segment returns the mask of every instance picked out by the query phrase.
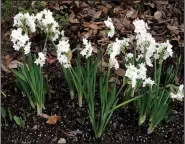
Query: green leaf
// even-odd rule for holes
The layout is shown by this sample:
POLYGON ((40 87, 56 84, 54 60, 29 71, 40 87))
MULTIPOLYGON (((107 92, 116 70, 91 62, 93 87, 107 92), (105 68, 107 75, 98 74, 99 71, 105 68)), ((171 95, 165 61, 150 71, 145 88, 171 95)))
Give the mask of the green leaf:
POLYGON ((26 82, 27 82, 24 76, 19 72, 13 69, 10 70, 18 77, 26 82))
POLYGON ((17 125, 21 126, 20 127, 24 128, 25 124, 25 121, 20 117, 15 116, 13 117, 17 125))

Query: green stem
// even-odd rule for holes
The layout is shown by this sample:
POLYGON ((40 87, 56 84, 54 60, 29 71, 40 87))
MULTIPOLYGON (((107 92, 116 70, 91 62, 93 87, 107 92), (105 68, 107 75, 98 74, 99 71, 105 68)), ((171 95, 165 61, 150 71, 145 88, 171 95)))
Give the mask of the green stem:
POLYGON ((129 103, 133 101, 142 97, 142 95, 140 96, 138 96, 126 101, 127 102, 124 102, 120 104, 115 107, 114 106, 114 110, 119 108, 120 107, 129 103))
POLYGON ((78 95, 79 105, 79 107, 83 107, 82 106, 83 97, 81 93, 78 95))
POLYGON ((151 123, 148 129, 147 133, 150 134, 154 131, 155 127, 155 125, 154 127, 151 123))
POLYGON ((42 113, 42 105, 41 105, 37 103, 37 115, 41 115, 42 113))
POLYGON ((158 97, 159 89, 160 81, 161 75, 162 63, 161 61, 159 64, 159 71, 157 79, 157 95, 158 97))
POLYGON ((46 51, 46 46, 48 38, 48 32, 47 34, 44 46, 43 51, 44 54, 46 51))
POLYGON ((146 114, 144 113, 141 117, 140 115, 139 122, 139 126, 143 124, 146 118, 146 114))
POLYGON ((74 99, 74 94, 75 96, 74 91, 75 90, 70 90, 71 101, 72 100, 74 99))

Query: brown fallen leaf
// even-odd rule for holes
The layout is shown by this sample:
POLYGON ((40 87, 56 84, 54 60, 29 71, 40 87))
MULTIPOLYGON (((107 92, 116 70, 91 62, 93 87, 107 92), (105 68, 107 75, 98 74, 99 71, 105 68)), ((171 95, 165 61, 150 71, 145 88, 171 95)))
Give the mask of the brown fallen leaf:
POLYGON ((48 54, 47 55, 47 63, 51 64, 55 62, 57 59, 48 54))
POLYGON ((98 27, 95 23, 91 23, 89 26, 90 28, 98 30, 96 29, 100 29, 100 27, 98 27))
POLYGON ((95 14, 94 12, 93 18, 97 19, 101 16, 102 12, 100 9, 99 12, 98 10, 95 14))
POLYGON ((179 33, 179 31, 177 27, 176 26, 172 26, 168 24, 167 27, 167 28, 173 32, 174 33, 178 35, 179 33))
POLYGON ((111 77, 109 80, 110 83, 112 83, 116 81, 116 82, 119 86, 121 83, 117 77, 111 77))
POLYGON ((77 18, 73 19, 69 18, 70 23, 80 23, 77 18))
POLYGON ((11 59, 12 59, 10 55, 6 55, 4 58, 4 62, 7 66, 11 61, 11 59))
POLYGON ((93 29, 92 32, 94 35, 97 34, 98 30, 97 29, 93 29))
POLYGON ((70 51, 72 50, 68 51, 67 56, 68 62, 70 63, 72 56, 72 51, 70 51))
POLYGON ((43 113, 38 116, 48 119, 49 117, 49 115, 43 113))
POLYGON ((123 21, 123 25, 127 27, 129 27, 131 23, 132 22, 126 19, 128 18, 124 18, 123 21))
POLYGON ((69 21, 72 23, 80 23, 76 17, 75 19, 75 15, 73 11, 71 11, 71 14, 69 16, 69 21))
POLYGON ((127 18, 130 18, 134 13, 134 11, 128 11, 126 14, 127 18))
POLYGON ((88 22, 83 22, 82 26, 85 27, 89 27, 90 23, 88 22))
POLYGON ((162 15, 161 11, 156 11, 154 14, 154 19, 159 20, 161 19, 162 15))
POLYGON ((1 62, 1 66, 2 70, 8 73, 12 72, 2 63, 1 62))
POLYGON ((122 13, 123 9, 119 6, 118 6, 113 9, 113 13, 116 15, 120 15, 118 14, 122 13))
POLYGON ((113 21, 116 29, 119 30, 120 30, 124 27, 122 22, 119 20, 121 19, 115 18, 114 17, 113 21))
POLYGON ((8 64, 8 67, 9 69, 18 68, 18 64, 19 65, 22 63, 16 60, 14 60, 12 61, 8 64))
POLYGON ((102 5, 101 4, 100 8, 104 14, 108 13, 108 8, 102 5))
POLYGON ((117 74, 119 76, 124 76, 125 74, 125 70, 121 68, 117 68, 119 69, 115 70, 115 74, 117 74))
POLYGON ((97 54, 98 53, 98 49, 95 47, 93 47, 93 52, 97 54))
POLYGON ((60 6, 59 3, 52 1, 50 3, 49 1, 48 7, 51 9, 58 10, 59 11, 60 10, 60 6))
POLYGON ((138 11, 134 11, 134 12, 131 17, 133 19, 137 18, 138 16, 138 11))
POLYGON ((53 116, 49 116, 47 122, 45 123, 52 124, 56 124, 58 120, 59 121, 61 118, 62 117, 55 115, 51 115, 53 116))
POLYGON ((87 33, 84 32, 80 34, 82 35, 82 36, 87 39, 87 37, 88 39, 90 35, 88 31, 87 33))

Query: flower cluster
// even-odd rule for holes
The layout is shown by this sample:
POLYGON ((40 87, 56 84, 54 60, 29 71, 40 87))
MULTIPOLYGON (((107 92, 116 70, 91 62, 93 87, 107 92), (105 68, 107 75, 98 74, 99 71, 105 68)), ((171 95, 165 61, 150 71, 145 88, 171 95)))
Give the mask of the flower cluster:
POLYGON ((118 60, 117 62, 116 56, 120 54, 122 46, 123 48, 124 46, 124 48, 128 46, 129 45, 128 42, 129 40, 128 39, 118 40, 116 37, 116 41, 108 45, 108 47, 107 51, 110 56, 109 63, 111 68, 114 67, 116 69, 120 68, 119 67, 118 60))
POLYGON ((13 26, 17 27, 17 29, 12 30, 11 36, 11 40, 13 43, 13 48, 17 51, 18 51, 22 48, 24 49, 24 53, 26 54, 30 53, 30 50, 31 42, 29 42, 29 38, 28 35, 29 29, 31 32, 35 32, 36 30, 35 20, 35 16, 33 15, 28 14, 30 13, 21 14, 23 13, 18 13, 14 18, 14 22, 13 26))
POLYGON ((110 37, 110 38, 114 36, 115 30, 115 28, 113 24, 112 19, 108 17, 109 18, 105 21, 104 22, 106 26, 110 29, 108 32, 108 37, 110 37))
POLYGON ((24 53, 27 54, 30 52, 30 48, 31 42, 29 42, 29 38, 27 34, 25 32, 23 35, 23 30, 20 28, 12 30, 11 36, 11 40, 13 43, 14 44, 13 47, 17 52, 18 50, 19 52, 20 48, 24 48, 24 53))
POLYGON ((35 18, 38 25, 38 27, 46 33, 50 33, 51 39, 54 41, 59 38, 60 33, 58 27, 59 29, 59 24, 55 21, 52 15, 52 12, 49 10, 44 9, 44 10, 37 14, 35 18))
POLYGON ((39 57, 36 59, 35 63, 38 65, 40 65, 40 67, 44 67, 43 66, 45 63, 46 57, 44 53, 40 52, 38 54, 39 57))
POLYGON ((146 31, 149 29, 149 28, 147 24, 142 20, 135 20, 133 23, 135 27, 136 38, 137 40, 136 45, 137 45, 136 49, 138 50, 144 55, 146 62, 147 65, 152 67, 153 66, 152 61, 153 57, 155 59, 164 59, 164 61, 167 57, 172 56, 173 53, 171 47, 172 49, 172 45, 168 43, 170 42, 168 41, 165 43, 159 43, 155 42, 155 41, 151 34, 146 31), (162 53, 163 57, 159 57, 162 53))
POLYGON ((127 69, 125 75, 127 77, 131 80, 132 88, 135 88, 137 81, 138 80, 140 79, 144 81, 143 83, 143 87, 147 86, 145 85, 147 84, 152 85, 154 84, 154 80, 153 82, 150 78, 146 78, 146 74, 147 70, 145 64, 146 63, 143 63, 139 64, 139 68, 136 67, 130 63, 130 64, 126 66, 127 69))
MULTIPOLYGON (((14 45, 13 44, 14 49, 18 51, 22 48, 24 49, 24 54, 26 54, 30 53, 30 50, 31 42, 29 42, 29 36, 28 38, 29 29, 32 33, 36 32, 36 28, 40 28, 43 31, 48 34, 49 38, 54 41, 59 38, 59 35, 64 36, 64 32, 63 30, 60 34, 59 27, 59 25, 54 19, 52 15, 52 12, 49 10, 44 9, 44 10, 40 12, 35 15, 34 14, 30 15, 29 13, 22 14, 24 13, 18 13, 14 18, 14 22, 13 26, 16 26, 17 28, 18 29, 14 29, 11 34, 11 41, 12 41, 14 45)), ((46 59, 45 54, 41 53, 39 53, 39 57, 35 62, 36 64, 40 64, 41 68, 42 67, 46 59)), ((60 52, 61 48, 58 48, 59 52, 58 58, 64 65, 64 56, 59 56, 61 54, 60 52), (63 59, 63 63, 62 61, 63 59)), ((61 43, 60 41, 59 46, 60 47, 61 43)), ((63 47, 66 48, 66 47, 67 46, 63 47)))
POLYGON ((35 16, 33 14, 31 15, 28 13, 22 14, 24 13, 18 13, 14 18, 14 22, 13 26, 24 28, 26 27, 24 26, 28 26, 31 32, 34 33, 36 30, 35 20, 35 16))
POLYGON ((70 61, 69 61, 67 56, 65 55, 70 51, 70 47, 69 40, 61 40, 57 46, 57 59, 59 60, 60 64, 64 66, 64 68, 66 68, 71 67, 70 61))
POLYGON ((90 57, 92 54, 93 48, 90 42, 89 43, 87 39, 83 39, 83 45, 86 47, 79 53, 83 56, 86 56, 86 58, 90 57))
POLYGON ((182 85, 184 84, 180 85, 176 94, 172 93, 170 95, 172 99, 176 99, 180 101, 182 101, 184 97, 184 89, 183 91, 184 85, 182 85))
POLYGON ((170 41, 168 39, 166 43, 162 43, 158 44, 158 47, 156 48, 156 52, 154 56, 155 59, 159 59, 161 54, 163 57, 161 57, 165 60, 167 57, 171 56, 172 58, 173 53, 172 49, 172 45, 168 42, 170 41))

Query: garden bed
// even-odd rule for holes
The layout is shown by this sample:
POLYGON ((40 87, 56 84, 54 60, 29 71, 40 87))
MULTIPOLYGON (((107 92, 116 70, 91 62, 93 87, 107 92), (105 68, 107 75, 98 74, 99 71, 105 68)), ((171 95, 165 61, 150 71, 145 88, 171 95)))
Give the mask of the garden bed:
MULTIPOLYGON (((148 135, 147 132, 148 125, 138 126, 138 114, 132 109, 128 107, 128 110, 119 109, 114 112, 112 117, 109 122, 103 135, 99 138, 95 138, 90 121, 88 117, 87 109, 88 107, 84 99, 81 109, 78 105, 78 100, 76 95, 74 100, 70 99, 69 91, 66 83, 61 73, 60 63, 56 62, 44 66, 44 74, 47 78, 50 89, 51 98, 47 97, 43 113, 50 115, 56 115, 61 117, 60 121, 53 125, 46 123, 47 119, 37 116, 35 111, 31 108, 27 98, 22 96, 21 92, 16 89, 15 78, 12 73, 7 72, 3 69, 1 73, 1 88, 6 97, 1 96, 1 101, 2 107, 10 108, 12 114, 20 116, 24 115, 26 119, 25 127, 24 129, 16 125, 14 121, 7 120, 7 124, 2 124, 1 134, 1 142, 5 144, 10 143, 58 143, 60 138, 64 138, 67 143, 138 143, 163 144, 170 143, 181 144, 184 140, 184 107, 183 102, 177 102, 176 100, 173 109, 172 120, 167 123, 164 122, 157 126, 157 127, 152 134, 148 135)), ((127 12, 136 10, 141 13, 136 17, 142 17, 142 13, 145 13, 144 19, 153 22, 150 25, 155 38, 159 41, 163 41, 168 38, 173 46, 174 55, 178 56, 182 55, 178 77, 178 83, 182 83, 184 79, 184 69, 183 71, 184 59, 182 53, 184 52, 184 48, 181 42, 183 41, 183 33, 181 30, 181 26, 183 23, 183 18, 180 16, 183 15, 182 4, 181 2, 172 1, 168 1, 168 4, 158 3, 154 3, 153 7, 151 3, 140 4, 140 5, 116 2, 108 3, 113 7, 108 10, 106 3, 96 5, 92 3, 83 6, 91 5, 92 9, 99 9, 99 5, 104 14, 95 21, 101 21, 112 14, 112 9, 117 8, 116 11, 122 11, 124 16, 129 13, 127 12), (163 7, 163 12, 166 14, 162 21, 158 21, 151 19, 151 18, 158 9, 160 11, 163 7), (171 30, 168 25, 174 25, 178 28, 179 32, 175 31, 172 27, 171 30), (108 12, 104 13, 105 9, 103 6, 107 8, 108 12), (142 9, 137 9, 136 6, 142 7, 142 9), (122 8, 122 10, 119 9, 119 4, 122 8), (170 12, 167 10, 173 7, 170 12), (168 11, 170 14, 167 15, 168 11)), ((18 59, 20 58, 19 54, 13 50, 10 40, 8 36, 8 32, 12 25, 13 18, 16 13, 12 12, 11 14, 11 19, 4 17, 2 24, 2 57, 5 63, 8 54, 13 59, 18 59)), ((67 22, 63 18, 61 21, 64 26, 65 36, 70 36, 70 43, 73 50, 79 42, 80 36, 77 34, 83 29, 82 25, 69 22, 67 22)), ((67 13, 71 10, 76 13, 80 13, 80 9, 77 2, 71 8, 69 3, 63 3, 59 6, 65 6, 70 9, 66 13, 67 13)), ((121 30, 116 34, 120 36, 125 36, 130 33, 133 33, 133 28, 129 26, 122 26, 126 28, 121 30)), ((175 58, 170 58, 164 64, 164 68, 175 63, 175 58)), ((44 5, 58 12, 57 8, 52 3, 44 5)), ((97 42, 100 38, 97 36, 92 34, 89 39, 97 42)), ((80 23, 88 19, 92 20, 93 17, 88 16, 83 19, 79 19, 80 23)), ((110 17, 120 18, 120 17, 115 14, 110 17)), ((121 99, 122 94, 118 95, 121 99)), ((29 6, 25 5, 25 9, 29 6)))

